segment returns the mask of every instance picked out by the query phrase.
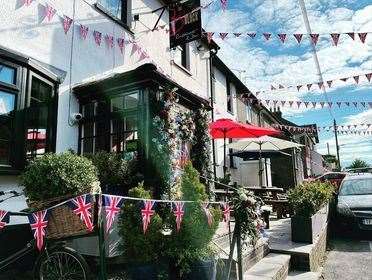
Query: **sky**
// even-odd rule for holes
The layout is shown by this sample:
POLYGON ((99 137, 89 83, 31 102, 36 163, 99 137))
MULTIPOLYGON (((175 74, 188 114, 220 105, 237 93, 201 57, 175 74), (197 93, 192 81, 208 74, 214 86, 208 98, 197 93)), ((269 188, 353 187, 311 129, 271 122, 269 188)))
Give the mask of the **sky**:
MULTIPOLYGON (((224 41, 216 35, 212 38, 221 46, 218 55, 231 69, 239 69, 234 71, 252 92, 270 89, 271 85, 294 85, 320 82, 309 38, 303 37, 301 44, 297 43, 292 34, 299 33, 307 33, 299 0, 228 0, 227 10, 223 11, 218 0, 202 10, 203 28, 210 32, 258 32, 253 40, 246 36, 235 37, 230 34, 224 41), (279 33, 287 33, 287 40, 283 45, 275 35, 279 33), (272 38, 266 42, 262 36, 263 32, 273 33, 272 38)), ((368 34, 365 43, 361 43, 357 36, 354 42, 348 35, 341 35, 338 46, 333 46, 329 33, 356 32, 372 32, 372 4, 370 0, 304 0, 312 33, 321 33, 316 49, 324 81, 365 74, 372 72, 372 33, 368 34)), ((340 81, 334 82, 331 88, 326 87, 326 94, 314 85, 311 91, 292 89, 271 91, 258 95, 259 99, 318 101, 359 101, 372 102, 372 82, 363 77, 356 86, 352 78, 346 82, 340 81)), ((372 108, 337 106, 330 107, 304 108, 293 108, 285 107, 281 108, 285 118, 299 125, 315 123, 319 126, 331 126, 335 118, 338 125, 361 124, 372 123, 372 108)), ((354 159, 359 158, 372 164, 372 136, 350 135, 339 135, 341 165, 344 167, 350 164, 354 159)), ((336 154, 335 141, 333 132, 319 131, 320 142, 317 146, 318 153, 327 154, 327 142, 329 145, 331 154, 336 154)), ((210 3, 210 0, 203 0, 202 4, 210 3)), ((372 125, 368 130, 372 132, 372 125)))

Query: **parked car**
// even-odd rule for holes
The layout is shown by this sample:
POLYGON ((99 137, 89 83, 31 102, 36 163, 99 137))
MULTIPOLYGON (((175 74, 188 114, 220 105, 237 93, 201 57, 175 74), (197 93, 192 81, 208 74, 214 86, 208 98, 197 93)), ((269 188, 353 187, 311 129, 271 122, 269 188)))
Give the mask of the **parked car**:
POLYGON ((352 174, 345 177, 340 187, 337 203, 337 224, 344 228, 368 230, 372 230, 372 174, 352 174))
POLYGON ((329 172, 315 178, 314 180, 318 180, 322 182, 328 181, 329 182, 334 185, 338 190, 341 184, 341 183, 347 174, 348 173, 342 172, 329 172))

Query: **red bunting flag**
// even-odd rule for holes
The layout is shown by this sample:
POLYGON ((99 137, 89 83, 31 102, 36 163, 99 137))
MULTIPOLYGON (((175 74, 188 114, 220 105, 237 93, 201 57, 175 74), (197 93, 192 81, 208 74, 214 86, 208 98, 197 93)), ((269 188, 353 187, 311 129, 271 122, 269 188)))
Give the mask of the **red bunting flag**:
POLYGON ((213 38, 214 32, 207 32, 207 39, 209 44, 210 44, 213 38))
POLYGON ((368 33, 358 33, 359 38, 362 43, 365 43, 366 38, 368 33))
POLYGON ((359 76, 353 76, 354 79, 357 85, 359 82, 359 76))
POLYGON ((319 34, 310 34, 311 39, 314 45, 316 46, 317 43, 319 38, 319 34))
POLYGON ((47 3, 45 7, 44 5, 44 18, 45 18, 49 21, 51 21, 54 16, 56 12, 56 11, 53 7, 48 4, 47 3))
POLYGON ((209 204, 206 202, 202 204, 202 207, 207 219, 207 224, 208 222, 209 227, 211 227, 213 222, 213 218, 211 213, 209 209, 209 204))
POLYGON ((307 84, 307 89, 310 90, 312 86, 312 84, 307 84))
POLYGON ((123 38, 118 38, 117 41, 119 48, 122 54, 124 53, 124 51, 125 39, 123 38))
POLYGON ((0 210, 0 230, 4 228, 9 221, 9 212, 8 212, 4 210, 0 210))
POLYGON ((177 201, 172 203, 174 207, 173 212, 175 216, 176 220, 176 226, 177 232, 179 232, 181 227, 182 220, 184 215, 184 202, 177 201))
POLYGON ((93 34, 95 42, 99 47, 101 44, 102 33, 97 31, 94 31, 93 34))
POLYGON ((282 43, 286 43, 285 42, 287 35, 288 34, 282 33, 277 35, 282 43))
POLYGON ((103 200, 103 206, 105 210, 106 216, 106 231, 108 234, 118 213, 120 213, 124 200, 123 198, 116 196, 104 195, 102 196, 103 200))
POLYGON ((44 240, 46 233, 46 228, 48 224, 48 210, 43 210, 45 211, 40 211, 35 213, 29 214, 28 217, 31 229, 33 233, 34 237, 36 241, 36 246, 40 252, 43 248, 44 244, 44 240))
POLYGON ((142 202, 144 203, 144 207, 141 211, 143 227, 143 230, 144 234, 145 234, 151 221, 151 218, 155 213, 154 209, 153 211, 154 204, 155 206, 155 201, 147 200, 142 202))
POLYGON ((106 34, 105 38, 107 45, 109 48, 113 48, 114 37, 112 35, 106 34))
POLYGON ((334 81, 330 80, 328 82, 327 80, 328 87, 331 88, 332 82, 334 81))
POLYGON ((303 36, 303 34, 293 34, 293 35, 297 41, 298 43, 299 44, 300 44, 303 36))
POLYGON ((261 35, 263 35, 266 40, 266 41, 270 40, 271 36, 271 33, 264 33, 261 35))
POLYGON ((256 33, 247 33, 248 36, 252 39, 254 39, 256 37, 256 33))
POLYGON ((331 33, 330 35, 332 39, 335 46, 337 46, 339 41, 340 35, 339 33, 331 33))
POLYGON ((222 205, 223 211, 224 221, 227 225, 228 226, 230 219, 231 213, 231 209, 228 202, 224 202, 226 203, 221 203, 222 205))
POLYGON ((91 201, 92 199, 91 195, 86 194, 72 199, 67 202, 67 205, 72 209, 75 214, 79 216, 81 220, 85 223, 85 225, 90 232, 93 231, 94 225, 93 226, 92 215, 92 203, 91 201))
POLYGON ((88 26, 80 25, 80 33, 81 37, 85 40, 87 37, 89 28, 88 26))
POLYGON ((369 74, 365 74, 366 77, 369 82, 371 81, 372 73, 367 73, 369 74))
POLYGON ((63 28, 66 35, 69 30, 72 24, 73 20, 67 16, 64 16, 63 21, 63 28))
POLYGON ((220 38, 223 40, 225 40, 225 39, 228 35, 228 33, 219 33, 220 38))
POLYGON ((355 40, 355 33, 353 32, 349 32, 351 33, 345 33, 351 38, 353 39, 351 40, 355 40))

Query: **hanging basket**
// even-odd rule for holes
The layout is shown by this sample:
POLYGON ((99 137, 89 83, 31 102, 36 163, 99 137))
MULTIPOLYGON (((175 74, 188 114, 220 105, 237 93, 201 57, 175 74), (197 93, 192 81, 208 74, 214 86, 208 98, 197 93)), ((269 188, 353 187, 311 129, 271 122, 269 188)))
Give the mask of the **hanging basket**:
MULTIPOLYGON (((77 236, 84 235, 91 233, 87 228, 84 222, 73 211, 68 205, 64 204, 54 208, 50 210, 48 221, 48 225, 46 231, 46 239, 58 239, 77 236)), ((46 209, 75 197, 80 196, 78 195, 75 196, 68 195, 60 197, 42 201, 27 201, 28 206, 33 209, 33 211, 43 210, 46 209)), ((96 211, 96 203, 95 196, 92 196, 92 212, 91 210, 93 224, 95 225, 96 221, 95 217, 96 211)))

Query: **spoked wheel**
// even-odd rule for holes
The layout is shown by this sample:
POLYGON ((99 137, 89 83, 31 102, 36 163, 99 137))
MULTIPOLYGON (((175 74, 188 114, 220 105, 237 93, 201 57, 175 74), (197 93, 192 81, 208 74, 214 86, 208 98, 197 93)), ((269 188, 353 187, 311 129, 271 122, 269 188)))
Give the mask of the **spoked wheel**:
POLYGON ((35 267, 34 279, 41 280, 86 280, 90 279, 90 272, 89 267, 83 257, 73 250, 68 248, 60 247, 62 248, 57 248, 52 251, 43 254, 39 259, 35 267))

